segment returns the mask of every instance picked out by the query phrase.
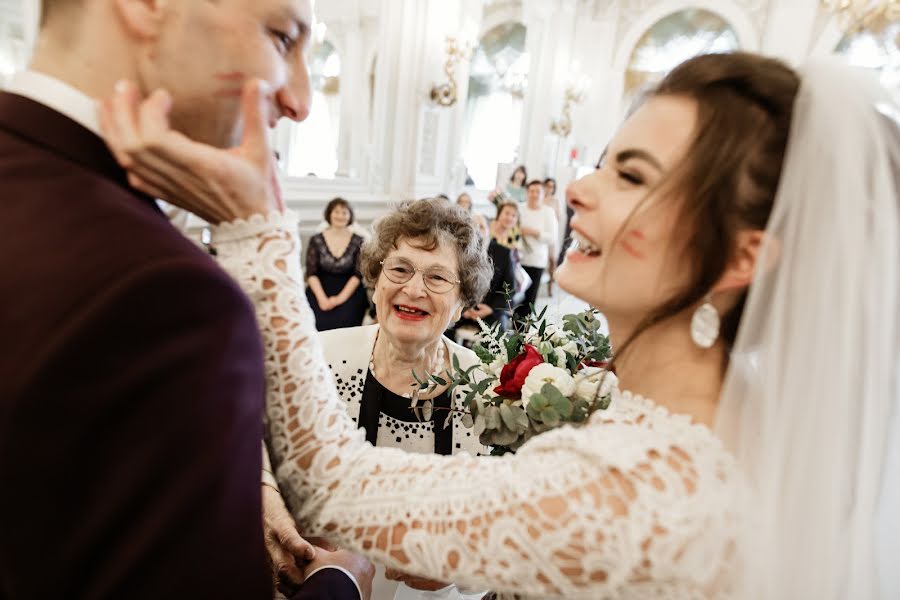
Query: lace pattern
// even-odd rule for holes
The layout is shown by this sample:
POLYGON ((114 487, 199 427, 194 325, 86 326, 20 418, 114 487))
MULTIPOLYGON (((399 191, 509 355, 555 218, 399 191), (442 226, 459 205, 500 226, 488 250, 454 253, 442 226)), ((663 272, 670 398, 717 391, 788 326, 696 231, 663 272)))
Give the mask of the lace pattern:
POLYGON ((342 405, 316 336, 312 316, 304 295, 296 223, 284 215, 272 215, 255 223, 231 225, 217 247, 219 259, 254 301, 265 343, 269 399, 267 413, 273 461, 283 490, 305 534, 328 536, 387 565, 413 573, 465 585, 542 598, 727 598, 737 516, 733 511, 740 488, 734 462, 709 430, 637 396, 616 390, 610 410, 598 413, 582 429, 567 427, 535 437, 514 456, 490 457, 419 455, 368 445, 342 405))

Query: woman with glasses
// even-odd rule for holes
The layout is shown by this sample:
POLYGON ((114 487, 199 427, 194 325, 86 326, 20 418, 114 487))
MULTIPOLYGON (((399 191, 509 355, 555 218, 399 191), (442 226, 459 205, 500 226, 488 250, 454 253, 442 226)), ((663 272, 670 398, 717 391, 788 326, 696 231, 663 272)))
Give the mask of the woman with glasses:
MULTIPOLYGON (((366 439, 374 445, 400 448, 407 451, 448 455, 464 451, 476 455, 488 452, 471 430, 463 426, 458 412, 464 395, 460 392, 448 393, 442 388, 419 397, 433 402, 434 412, 427 420, 410 408, 416 372, 423 380, 427 374, 441 372, 451 367, 454 355, 462 369, 479 363, 474 353, 442 336, 447 327, 457 321, 466 307, 477 305, 486 293, 493 271, 482 239, 466 210, 444 202, 424 200, 402 205, 376 223, 374 237, 363 249, 359 267, 367 286, 374 289, 373 299, 379 323, 375 325, 338 329, 321 333, 320 339, 339 392, 351 417, 364 432, 366 439)), ((389 572, 387 577, 401 581, 396 593, 397 600, 425 597, 436 599, 480 598, 482 594, 466 595, 447 583, 408 578, 401 573, 389 572)), ((372 597, 384 597, 384 587, 395 587, 377 576, 373 585, 378 593, 372 597)), ((268 522, 286 522, 267 513, 268 522)))

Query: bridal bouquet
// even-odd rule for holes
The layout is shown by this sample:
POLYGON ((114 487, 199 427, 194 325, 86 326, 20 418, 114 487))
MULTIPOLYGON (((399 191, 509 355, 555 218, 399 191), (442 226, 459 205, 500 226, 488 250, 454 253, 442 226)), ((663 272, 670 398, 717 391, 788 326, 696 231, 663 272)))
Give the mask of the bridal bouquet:
MULTIPOLYGON (((608 408, 616 376, 603 368, 611 353, 608 338, 600 333, 600 322, 593 310, 563 316, 560 325, 548 324, 545 319, 546 308, 537 316, 531 315, 519 331, 501 331, 499 324, 489 329, 482 321, 480 341, 473 348, 481 362, 466 369, 461 369, 454 355, 451 368, 442 374, 431 375, 424 381, 417 379, 420 389, 449 385, 449 392, 460 386, 465 394, 462 424, 473 429, 483 445, 492 446, 494 455, 514 452, 533 436, 567 423, 584 423, 594 412, 608 408)), ((414 399, 414 408, 421 410, 425 419, 430 419, 433 409, 429 401, 420 404, 414 399)))

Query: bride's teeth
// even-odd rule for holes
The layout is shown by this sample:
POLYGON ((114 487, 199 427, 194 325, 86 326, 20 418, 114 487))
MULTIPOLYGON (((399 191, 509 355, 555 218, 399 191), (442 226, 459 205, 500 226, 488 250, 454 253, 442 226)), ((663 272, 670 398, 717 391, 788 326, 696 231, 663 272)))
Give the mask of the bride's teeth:
POLYGON ((573 242, 572 247, 582 253, 588 255, 598 255, 601 251, 580 234, 573 231, 572 234, 572 238, 573 242))

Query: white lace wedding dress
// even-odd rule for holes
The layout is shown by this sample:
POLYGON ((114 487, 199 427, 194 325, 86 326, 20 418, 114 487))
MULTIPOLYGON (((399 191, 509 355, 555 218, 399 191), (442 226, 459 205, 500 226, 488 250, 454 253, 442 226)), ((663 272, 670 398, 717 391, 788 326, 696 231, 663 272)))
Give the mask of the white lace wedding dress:
POLYGON ((318 344, 312 314, 304 295, 296 217, 289 212, 220 226, 213 237, 220 261, 253 300, 265 341, 268 378, 268 428, 273 460, 285 493, 305 534, 325 535, 386 565, 431 578, 535 598, 627 598, 680 599, 729 597, 738 516, 734 511, 741 488, 733 460, 709 429, 672 414, 647 399, 616 391, 610 409, 596 414, 584 428, 561 428, 533 439, 515 455, 501 458, 407 454, 397 449, 372 447, 345 412, 318 344))

